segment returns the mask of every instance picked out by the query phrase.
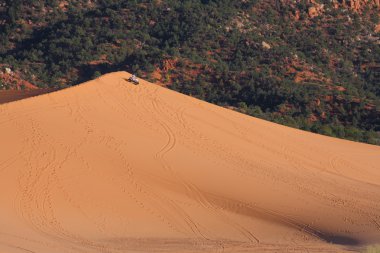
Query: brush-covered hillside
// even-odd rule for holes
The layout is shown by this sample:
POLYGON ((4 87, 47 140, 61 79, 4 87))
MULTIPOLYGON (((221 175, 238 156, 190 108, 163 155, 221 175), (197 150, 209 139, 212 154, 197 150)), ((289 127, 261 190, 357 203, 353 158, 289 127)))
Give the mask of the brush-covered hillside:
POLYGON ((170 88, 216 104, 228 107, 255 116, 298 128, 327 135, 380 145, 380 75, 379 0, 360 1, 310 0, 291 1, 287 0, 260 0, 252 1, 230 0, 214 1, 210 0, 164 1, 78 0, 54 1, 32 0, 0 0, 0 85, 2 89, 27 88, 25 84, 43 87, 64 87, 74 85, 112 71, 128 70, 152 81, 166 85, 170 88))

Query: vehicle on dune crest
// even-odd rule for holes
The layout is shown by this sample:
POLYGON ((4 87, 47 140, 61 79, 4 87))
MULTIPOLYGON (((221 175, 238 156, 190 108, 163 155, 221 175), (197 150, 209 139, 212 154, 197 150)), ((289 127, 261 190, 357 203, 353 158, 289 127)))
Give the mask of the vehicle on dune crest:
POLYGON ((127 79, 129 80, 127 81, 134 83, 136 85, 140 84, 139 83, 139 79, 134 75, 133 75, 127 79))

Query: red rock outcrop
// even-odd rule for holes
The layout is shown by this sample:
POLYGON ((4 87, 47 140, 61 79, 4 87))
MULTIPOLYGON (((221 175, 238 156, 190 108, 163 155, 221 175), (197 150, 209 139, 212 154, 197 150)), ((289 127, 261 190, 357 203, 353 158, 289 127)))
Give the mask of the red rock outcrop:
POLYGON ((380 31, 380 23, 376 25, 374 31, 375 33, 379 33, 380 31))
MULTIPOLYGON (((354 11, 359 12, 363 9, 364 6, 369 5, 370 5, 376 8, 380 9, 380 0, 343 0, 339 1, 341 6, 350 8, 350 9, 354 11)), ((339 7, 339 4, 337 4, 336 7, 339 7)))
POLYGON ((324 7, 324 5, 322 4, 314 4, 314 6, 310 7, 309 6, 308 13, 309 17, 312 18, 316 17, 323 13, 324 7))

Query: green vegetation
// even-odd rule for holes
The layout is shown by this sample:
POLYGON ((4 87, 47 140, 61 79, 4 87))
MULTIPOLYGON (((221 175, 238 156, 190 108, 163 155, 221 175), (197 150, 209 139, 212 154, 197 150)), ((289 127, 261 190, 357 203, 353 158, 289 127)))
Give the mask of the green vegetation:
POLYGON ((20 72, 23 78, 42 87, 62 87, 74 85, 111 71, 120 70, 132 71, 153 81, 157 70, 170 88, 220 105, 233 107, 244 113, 294 127, 327 135, 380 145, 380 55, 379 34, 374 34, 374 26, 379 22, 378 11, 368 8, 361 15, 342 8, 333 9, 331 1, 324 1, 324 13, 314 18, 309 18, 307 12, 312 3, 304 1, 294 4, 283 5, 277 0, 245 1, 235 0, 137 1, 105 0, 91 1, 68 1, 68 6, 58 5, 62 1, 24 0, 8 0, 5 6, 0 8, 0 61, 20 72), (301 14, 296 18, 297 11, 301 14))

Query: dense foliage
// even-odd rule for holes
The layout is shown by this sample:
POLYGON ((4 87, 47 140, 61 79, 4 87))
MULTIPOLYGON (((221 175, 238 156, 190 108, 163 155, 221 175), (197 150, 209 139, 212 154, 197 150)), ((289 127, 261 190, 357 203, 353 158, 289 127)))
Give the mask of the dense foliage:
POLYGON ((325 1, 323 12, 312 18, 307 14, 313 3, 306 1, 287 3, 275 0, 242 1, 238 0, 134 1, 108 0, 88 1, 8 0, 0 8, 0 63, 20 72, 24 79, 40 86, 63 87, 77 84, 105 73, 117 70, 133 71, 153 81, 159 81, 178 91, 224 106, 228 106, 245 113, 294 127, 327 135, 380 145, 380 46, 379 33, 373 32, 379 20, 378 10, 367 7, 360 13, 355 13, 344 8, 334 8, 331 1, 325 1))

